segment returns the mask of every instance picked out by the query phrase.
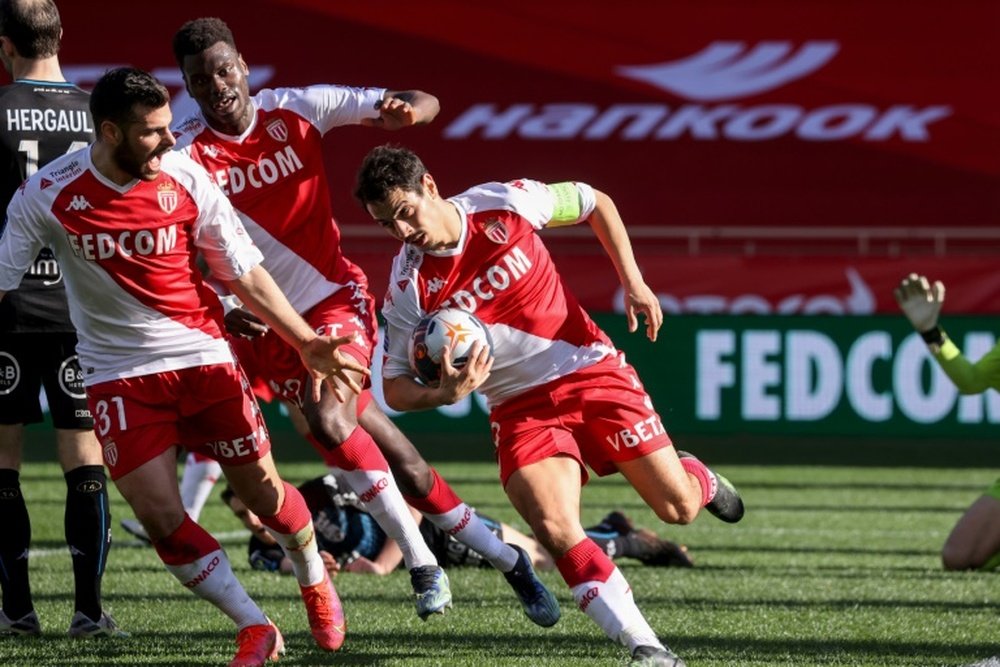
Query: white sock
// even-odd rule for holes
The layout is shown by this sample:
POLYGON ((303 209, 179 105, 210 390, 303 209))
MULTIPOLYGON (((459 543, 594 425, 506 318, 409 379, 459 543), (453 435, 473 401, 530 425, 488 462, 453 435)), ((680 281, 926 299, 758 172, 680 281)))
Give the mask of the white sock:
POLYGON ((664 647, 634 602, 630 586, 618 568, 615 566, 607 581, 603 582, 595 580, 584 582, 571 588, 576 604, 611 638, 624 644, 631 654, 640 645, 664 647))
POLYGON ((309 586, 317 584, 323 581, 326 571, 323 561, 319 554, 312 521, 306 527, 294 534, 282 534, 269 527, 267 529, 274 537, 292 563, 293 571, 300 586, 309 586))
POLYGON ((193 521, 197 521, 215 484, 221 475, 221 467, 218 462, 210 459, 196 460, 193 454, 189 453, 185 462, 180 485, 180 494, 185 511, 193 521))
POLYGON ((518 558, 518 552, 495 535, 467 504, 462 502, 446 513, 440 514, 424 513, 425 518, 442 530, 481 555, 497 569, 505 573, 513 570, 518 558))
POLYGON ((239 629, 254 625, 267 624, 268 620, 262 611, 250 597, 233 573, 225 552, 219 549, 207 554, 190 563, 178 565, 165 565, 167 569, 186 587, 196 595, 211 602, 233 620, 239 629))
POLYGON ((348 487, 357 494, 364 507, 391 539, 397 542, 403 554, 405 566, 408 570, 421 566, 438 565, 437 560, 427 545, 391 473, 380 470, 364 470, 359 468, 354 470, 336 469, 338 478, 344 480, 348 487))

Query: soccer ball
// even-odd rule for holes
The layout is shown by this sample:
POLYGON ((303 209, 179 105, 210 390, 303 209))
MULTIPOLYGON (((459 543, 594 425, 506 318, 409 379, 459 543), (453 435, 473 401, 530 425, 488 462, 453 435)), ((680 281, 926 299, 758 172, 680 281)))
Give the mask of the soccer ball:
POLYGON ((442 308, 427 315, 421 319, 411 335, 409 347, 409 359, 411 367, 421 381, 427 386, 436 386, 440 380, 441 370, 441 351, 445 346, 450 349, 452 363, 455 368, 461 368, 468 360, 469 353, 474 343, 479 340, 493 354, 493 343, 487 327, 473 314, 459 308, 442 308))

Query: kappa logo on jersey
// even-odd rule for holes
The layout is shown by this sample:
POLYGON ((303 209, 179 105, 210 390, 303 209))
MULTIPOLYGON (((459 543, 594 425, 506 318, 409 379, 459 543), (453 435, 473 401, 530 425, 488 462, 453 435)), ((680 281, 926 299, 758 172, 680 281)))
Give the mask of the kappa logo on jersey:
POLYGON ((435 294, 447 285, 447 281, 439 277, 435 277, 427 282, 426 289, 429 294, 435 294))
POLYGON ((206 144, 202 146, 202 153, 207 156, 214 159, 219 155, 219 150, 217 146, 213 144, 206 144))
POLYGON ((47 178, 43 177, 40 182, 40 190, 44 190, 54 185, 54 182, 47 178))
POLYGON ((94 208, 84 195, 74 195, 64 211, 80 211, 90 209, 94 208))
POLYGON ((179 199, 177 192, 172 183, 164 181, 157 186, 157 197, 159 207, 167 214, 172 213, 177 207, 179 199))
POLYGON ((268 134, 277 141, 283 142, 287 142, 288 138, 288 128, 281 118, 272 120, 268 123, 265 128, 268 134))
POLYGON ((839 52, 839 43, 831 41, 809 41, 793 52, 793 43, 784 41, 763 41, 750 48, 743 42, 718 41, 712 43, 698 53, 680 60, 651 65, 618 67, 618 71, 625 76, 642 81, 689 99, 700 101, 716 101, 753 95, 775 89, 793 80, 804 77, 822 67, 839 52))
POLYGON ((507 243, 509 236, 507 226, 499 218, 490 218, 483 222, 479 223, 481 228, 488 239, 497 244, 502 245, 507 243))

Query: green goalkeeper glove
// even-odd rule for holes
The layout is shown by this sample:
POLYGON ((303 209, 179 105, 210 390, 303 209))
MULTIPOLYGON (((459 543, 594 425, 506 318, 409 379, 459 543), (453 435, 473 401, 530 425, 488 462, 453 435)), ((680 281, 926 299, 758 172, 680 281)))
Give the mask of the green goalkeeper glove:
POLYGON ((935 281, 932 285, 925 276, 912 273, 904 279, 894 291, 895 298, 900 307, 916 331, 923 333, 933 330, 937 326, 939 314, 944 300, 945 290, 942 281, 935 281))

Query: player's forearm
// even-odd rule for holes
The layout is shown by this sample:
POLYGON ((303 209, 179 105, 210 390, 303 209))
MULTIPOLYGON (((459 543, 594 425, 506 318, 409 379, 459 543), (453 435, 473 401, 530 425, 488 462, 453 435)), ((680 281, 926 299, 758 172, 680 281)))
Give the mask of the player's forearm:
POLYGON ((589 219, 590 224, 606 253, 612 261, 621 283, 626 289, 644 282, 634 256, 632 246, 623 221, 612 199, 603 192, 595 190, 596 206, 589 219))
POLYGON ((442 397, 441 388, 432 388, 421 384, 411 378, 404 376, 383 379, 383 394, 387 405, 394 410, 402 412, 418 411, 431 409, 454 402, 442 397))
POLYGON ((1000 390, 1000 343, 976 363, 970 362, 950 339, 946 339, 940 350, 934 352, 934 356, 941 367, 962 394, 977 394, 991 388, 1000 390))
POLYGON ((259 265, 239 278, 227 283, 230 289, 243 303, 249 309, 295 349, 300 350, 304 344, 316 338, 317 334, 294 309, 275 283, 269 273, 259 265))

